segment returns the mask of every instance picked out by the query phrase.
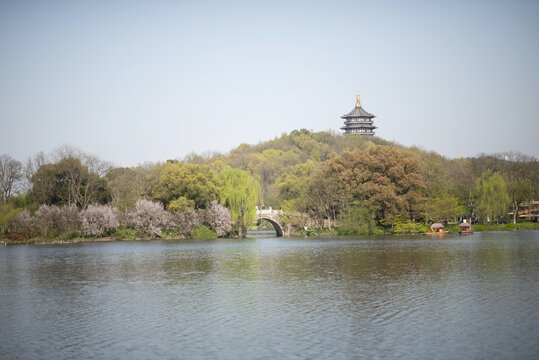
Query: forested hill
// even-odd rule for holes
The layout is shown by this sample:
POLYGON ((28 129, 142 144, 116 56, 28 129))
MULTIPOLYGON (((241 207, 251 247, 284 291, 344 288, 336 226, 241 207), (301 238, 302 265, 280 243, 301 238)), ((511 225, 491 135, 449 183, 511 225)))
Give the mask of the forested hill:
MULTIPOLYGON (((417 147, 406 147, 377 137, 347 136, 330 132, 312 132, 302 129, 256 145, 243 144, 232 150, 228 155, 214 154, 205 156, 190 154, 183 161, 200 164, 206 164, 218 169, 226 165, 247 170, 259 181, 261 189, 261 203, 276 208, 286 205, 297 210, 308 210, 309 206, 306 191, 313 186, 313 175, 330 160, 336 159, 346 152, 363 153, 369 150, 373 153, 378 146, 389 147, 404 157, 397 161, 414 158, 421 181, 418 191, 422 199, 421 204, 410 204, 418 207, 416 216, 409 214, 414 210, 408 207, 406 217, 437 219, 445 219, 467 214, 475 213, 480 204, 476 204, 473 191, 477 181, 487 172, 501 176, 508 194, 508 198, 503 197, 501 205, 488 204, 484 206, 501 209, 496 211, 501 215, 509 211, 512 203, 515 210, 519 203, 532 200, 539 197, 539 167, 536 158, 519 153, 482 154, 475 157, 449 159, 435 152, 423 150, 417 147)), ((372 165, 377 166, 371 156, 372 165)), ((385 157, 396 155, 391 153, 385 157)), ((496 181, 496 177, 488 180, 496 181)))
POLYGON ((218 169, 224 165, 249 171, 254 176, 259 180, 262 198, 260 203, 276 208, 280 207, 282 202, 287 199, 287 183, 296 179, 310 176, 315 169, 320 163, 333 158, 347 151, 359 151, 374 145, 387 145, 403 149, 402 146, 378 137, 346 136, 327 131, 317 132, 312 132, 305 129, 291 131, 290 135, 285 133, 280 137, 254 145, 242 144, 225 155, 217 153, 203 155, 192 153, 185 157, 183 161, 196 164, 206 164, 218 169))

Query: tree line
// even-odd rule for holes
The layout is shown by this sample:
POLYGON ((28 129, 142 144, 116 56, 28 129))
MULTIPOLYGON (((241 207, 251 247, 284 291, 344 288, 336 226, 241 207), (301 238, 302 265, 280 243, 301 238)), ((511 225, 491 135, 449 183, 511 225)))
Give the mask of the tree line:
POLYGON ((535 158, 520 153, 482 154, 476 157, 452 159, 415 147, 406 147, 375 137, 346 136, 330 132, 312 132, 302 129, 256 145, 242 144, 227 154, 214 153, 190 154, 181 160, 169 160, 163 163, 147 163, 134 167, 114 167, 111 163, 68 146, 62 147, 50 154, 38 153, 23 164, 7 155, 0 155, 0 232, 44 238, 79 236, 155 237, 190 237, 198 235, 244 235, 255 219, 254 208, 258 205, 308 214, 319 226, 345 233, 373 233, 383 231, 408 231, 419 228, 431 222, 448 222, 466 218, 482 223, 516 222, 530 209, 539 192, 539 167, 535 158), (62 219, 72 219, 67 226, 62 219))

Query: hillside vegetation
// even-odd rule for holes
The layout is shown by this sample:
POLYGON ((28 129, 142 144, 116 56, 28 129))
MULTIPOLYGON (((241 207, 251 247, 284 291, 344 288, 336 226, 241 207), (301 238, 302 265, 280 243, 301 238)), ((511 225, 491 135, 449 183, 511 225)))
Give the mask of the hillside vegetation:
POLYGON ((36 218, 44 214, 69 214, 74 219, 67 232, 81 233, 82 223, 108 217, 107 225, 97 226, 102 232, 82 232, 86 236, 124 235, 143 237, 190 236, 210 230, 222 237, 231 231, 241 236, 253 220, 255 206, 309 214, 319 228, 337 229, 339 233, 375 233, 380 231, 409 232, 426 230, 425 224, 433 222, 454 222, 464 219, 485 224, 515 223, 528 215, 534 199, 539 198, 539 166, 535 158, 520 153, 482 154, 476 157, 449 159, 439 154, 414 147, 405 147, 376 137, 346 136, 330 132, 313 132, 302 129, 256 145, 242 144, 228 153, 190 154, 183 159, 126 168, 116 168, 107 162, 69 147, 60 148, 51 155, 38 154, 25 165, 2 154, 1 233, 23 233, 29 236, 54 237, 65 232, 66 224, 36 218), (156 219, 154 223, 144 221, 144 215, 156 219), (83 219, 91 213, 94 220, 83 219))

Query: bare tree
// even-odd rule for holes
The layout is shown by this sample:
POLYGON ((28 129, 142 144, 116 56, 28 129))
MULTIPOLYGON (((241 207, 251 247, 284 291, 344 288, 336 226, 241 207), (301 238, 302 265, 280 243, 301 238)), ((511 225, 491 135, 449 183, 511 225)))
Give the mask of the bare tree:
POLYGON ((32 188, 32 178, 40 167, 48 163, 49 163, 48 157, 42 150, 32 157, 28 157, 24 171, 24 175, 25 179, 24 180, 23 187, 24 191, 29 192, 32 188))
POLYGON ((101 178, 105 176, 107 172, 111 170, 113 166, 110 162, 102 160, 96 155, 91 153, 87 153, 78 148, 68 144, 64 144, 55 149, 52 154, 53 159, 58 162, 66 158, 72 158, 79 159, 83 165, 87 167, 89 172, 90 173, 98 175, 101 178))
POLYGON ((18 190, 21 180, 23 176, 22 168, 22 164, 18 161, 12 158, 8 154, 0 155, 0 203, 5 203, 12 194, 18 190))

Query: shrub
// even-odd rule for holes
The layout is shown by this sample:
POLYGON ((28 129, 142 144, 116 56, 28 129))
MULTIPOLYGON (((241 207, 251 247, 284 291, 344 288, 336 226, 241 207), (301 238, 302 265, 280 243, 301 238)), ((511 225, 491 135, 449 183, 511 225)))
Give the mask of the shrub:
POLYGON ((418 233, 427 232, 430 228, 424 224, 402 219, 398 214, 395 218, 393 230, 394 233, 418 233))
POLYGON ((162 231, 161 236, 162 239, 176 239, 180 237, 179 232, 177 228, 173 228, 175 229, 167 229, 162 231))
POLYGON ((196 227, 193 234, 193 238, 198 239, 212 239, 217 238, 217 233, 204 224, 203 224, 196 227))
POLYGON ((207 204, 206 211, 204 215, 204 221, 208 223, 219 237, 226 235, 232 231, 233 223, 232 218, 228 209, 220 204, 215 200, 207 204))
POLYGON ((124 226, 119 226, 121 227, 118 227, 113 235, 115 239, 122 240, 134 240, 138 238, 138 232, 136 229, 128 228, 124 226))
POLYGON ((106 233, 114 231, 120 226, 118 210, 109 205, 101 205, 95 204, 93 205, 89 205, 87 209, 81 212, 82 222, 82 230, 85 235, 96 236, 101 236, 106 233))

